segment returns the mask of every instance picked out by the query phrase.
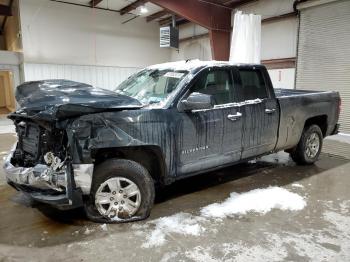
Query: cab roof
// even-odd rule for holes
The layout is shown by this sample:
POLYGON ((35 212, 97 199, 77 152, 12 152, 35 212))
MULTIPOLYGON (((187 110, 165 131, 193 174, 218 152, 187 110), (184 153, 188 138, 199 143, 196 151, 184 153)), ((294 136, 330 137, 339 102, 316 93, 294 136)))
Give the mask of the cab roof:
POLYGON ((163 70, 168 69, 176 71, 184 70, 187 71, 192 71, 200 68, 217 66, 218 67, 223 66, 227 66, 246 67, 244 68, 251 67, 262 67, 262 65, 260 64, 253 64, 235 63, 227 61, 214 61, 216 60, 208 61, 203 61, 196 59, 194 60, 184 60, 175 62, 171 62, 153 65, 148 67, 148 69, 154 69, 163 70))

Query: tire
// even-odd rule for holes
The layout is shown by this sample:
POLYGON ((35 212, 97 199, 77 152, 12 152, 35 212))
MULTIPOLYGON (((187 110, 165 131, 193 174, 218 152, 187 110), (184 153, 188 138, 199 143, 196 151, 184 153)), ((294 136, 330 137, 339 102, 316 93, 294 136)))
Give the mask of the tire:
POLYGON ((155 194, 154 184, 153 180, 146 169, 138 163, 130 160, 122 159, 109 159, 97 166, 94 171, 92 183, 91 192, 85 204, 85 210, 88 218, 94 222, 105 223, 121 223, 146 219, 150 214, 154 202, 155 194))
POLYGON ((321 152, 323 143, 323 135, 321 130, 318 125, 310 125, 312 126, 305 127, 302 134, 301 138, 298 144, 294 150, 290 154, 292 158, 297 164, 304 165, 311 165, 317 161, 321 152))

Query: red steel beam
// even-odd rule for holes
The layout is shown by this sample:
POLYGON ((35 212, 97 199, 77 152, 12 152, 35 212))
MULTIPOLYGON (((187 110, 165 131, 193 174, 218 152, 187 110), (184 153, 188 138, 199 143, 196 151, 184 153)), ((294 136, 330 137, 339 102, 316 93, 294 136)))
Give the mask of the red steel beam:
POLYGON ((208 29, 211 43, 212 55, 213 59, 218 60, 222 60, 224 61, 229 59, 231 23, 231 9, 219 5, 215 5, 208 2, 195 0, 149 0, 153 3, 162 7, 167 10, 169 10, 177 15, 202 26, 208 29))
POLYGON ((231 28, 231 10, 228 8, 226 8, 206 2, 195 0, 151 0, 149 1, 164 8, 171 11, 181 17, 183 17, 210 30, 217 30, 230 32, 231 28))
POLYGON ((225 2, 224 1, 224 5, 229 6, 227 7, 235 8, 241 5, 247 4, 252 2, 256 2, 260 0, 230 0, 225 2))
POLYGON ((12 16, 12 12, 10 6, 8 6, 0 4, 0 15, 3 16, 12 16))
POLYGON ((230 33, 228 32, 214 30, 210 30, 209 33, 210 41, 211 45, 212 57, 214 60, 223 61, 227 61, 229 60, 230 50, 230 33))

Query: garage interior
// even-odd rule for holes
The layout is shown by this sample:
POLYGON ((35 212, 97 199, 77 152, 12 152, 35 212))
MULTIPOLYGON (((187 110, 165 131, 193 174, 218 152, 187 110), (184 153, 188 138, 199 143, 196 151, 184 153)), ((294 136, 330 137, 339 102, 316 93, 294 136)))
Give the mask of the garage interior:
POLYGON ((105 0, 0 0, 0 166, 16 139, 14 127, 6 116, 18 107, 15 101, 16 86, 24 82, 46 79, 66 79, 86 83, 101 88, 112 90, 131 75, 150 65, 181 60, 229 60, 234 16, 237 11, 261 16, 260 61, 266 66, 275 88, 327 91, 338 91, 341 97, 340 134, 325 139, 320 160, 313 166, 296 166, 286 153, 282 152, 257 159, 253 161, 177 182, 173 185, 157 191, 155 206, 150 217, 145 221, 122 224, 94 224, 85 218, 82 210, 61 211, 33 202, 26 196, 7 186, 3 169, 0 173, 0 261, 60 261, 68 259, 72 261, 103 261, 109 259, 125 261, 350 261, 350 195, 349 186, 350 157, 350 0, 105 0), (224 202, 233 193, 242 193, 271 187, 282 188, 299 195, 305 200, 306 206, 299 211, 276 209, 266 212, 252 212, 211 220, 200 215, 200 210, 207 205, 224 202), (160 27, 175 27, 178 33, 177 47, 161 47, 160 27), (164 241, 152 242, 155 237, 164 241), (163 223, 167 217, 170 224, 163 223))

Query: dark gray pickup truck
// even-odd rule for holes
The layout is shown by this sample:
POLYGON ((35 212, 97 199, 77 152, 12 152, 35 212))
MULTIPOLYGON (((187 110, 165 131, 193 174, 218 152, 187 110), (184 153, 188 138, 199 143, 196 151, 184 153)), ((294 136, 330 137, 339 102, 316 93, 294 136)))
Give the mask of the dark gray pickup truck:
POLYGON ((196 60, 162 64, 149 67, 128 78, 113 91, 98 89, 86 84, 63 80, 54 80, 27 82, 17 87, 16 98, 21 108, 9 116, 15 123, 18 141, 7 158, 4 167, 9 185, 26 193, 36 200, 64 209, 84 206, 89 218, 101 222, 120 222, 143 219, 149 216, 155 196, 155 185, 168 185, 176 180, 235 164, 285 149, 298 164, 313 164, 321 152, 323 138, 337 133, 340 99, 338 92, 323 92, 292 90, 274 90, 266 68, 261 65, 241 65, 222 62, 203 62, 196 60))

